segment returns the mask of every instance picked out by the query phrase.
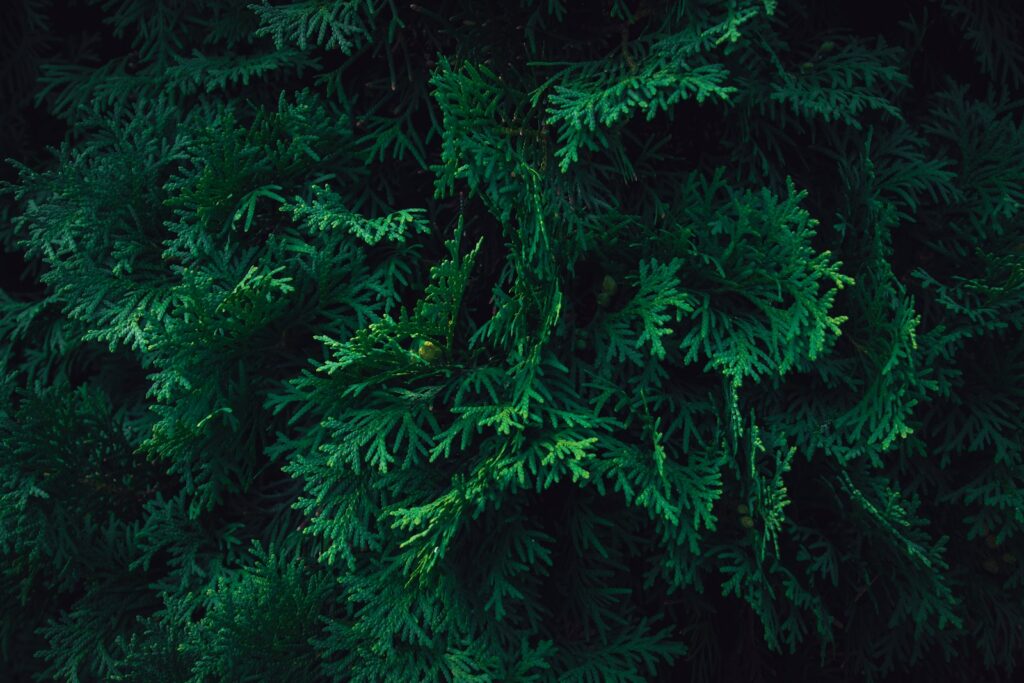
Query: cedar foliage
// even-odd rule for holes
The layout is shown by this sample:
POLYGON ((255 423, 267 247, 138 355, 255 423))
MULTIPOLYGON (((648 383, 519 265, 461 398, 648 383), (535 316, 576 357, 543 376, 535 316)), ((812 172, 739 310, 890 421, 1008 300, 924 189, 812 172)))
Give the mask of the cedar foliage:
POLYGON ((0 297, 0 649, 4 681, 754 681, 1013 680, 1024 651, 1024 223, 1023 12, 1014 0, 863 4, 777 0, 519 0, 409 4, 401 0, 87 0, 77 5, 21 0, 10 13, 0 83, 11 158, 3 188, 0 241, 11 257, 0 297), (67 133, 44 155, 46 121, 59 121, 67 133))

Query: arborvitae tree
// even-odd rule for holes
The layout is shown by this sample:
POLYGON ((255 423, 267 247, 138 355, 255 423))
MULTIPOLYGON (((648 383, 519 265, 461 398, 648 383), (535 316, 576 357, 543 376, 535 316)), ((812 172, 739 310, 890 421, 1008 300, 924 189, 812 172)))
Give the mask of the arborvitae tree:
POLYGON ((9 255, 0 298, 0 678, 10 681, 519 681, 1017 681, 1024 649, 1024 15, 1017 0, 863 3, 786 0, 301 0, 90 0, 77 4, 19 0, 4 35, 0 88, 10 161, 3 189, 0 242, 9 255))

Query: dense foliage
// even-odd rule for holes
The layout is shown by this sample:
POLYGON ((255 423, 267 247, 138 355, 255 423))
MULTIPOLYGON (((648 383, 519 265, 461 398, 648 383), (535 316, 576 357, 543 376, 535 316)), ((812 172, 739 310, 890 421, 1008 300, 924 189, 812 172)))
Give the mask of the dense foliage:
POLYGON ((18 681, 751 681, 1012 680, 1024 654, 1024 46, 1024 12, 1015 0, 862 3, 785 0, 298 0, 90 0, 77 5, 21 0, 7 14, 0 88, 9 162, 0 210, 4 282, 0 302, 0 679, 18 681))

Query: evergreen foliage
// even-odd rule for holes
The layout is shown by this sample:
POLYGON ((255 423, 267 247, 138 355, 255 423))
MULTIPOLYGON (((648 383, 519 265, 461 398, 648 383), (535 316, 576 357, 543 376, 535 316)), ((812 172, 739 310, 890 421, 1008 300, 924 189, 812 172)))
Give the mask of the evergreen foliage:
POLYGON ((792 0, 522 0, 410 4, 399 0, 84 0, 76 5, 19 0, 0 41, 7 173, 0 198, 0 244, 8 253, 0 304, 0 679, 14 681, 511 681, 515 682, 1017 680, 1024 654, 1024 12, 1014 0, 894 2, 883 8, 792 0), (42 126, 64 126, 45 154, 42 126))

